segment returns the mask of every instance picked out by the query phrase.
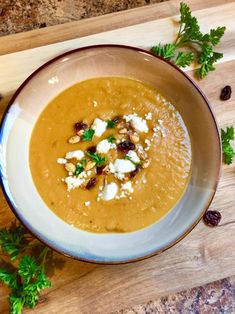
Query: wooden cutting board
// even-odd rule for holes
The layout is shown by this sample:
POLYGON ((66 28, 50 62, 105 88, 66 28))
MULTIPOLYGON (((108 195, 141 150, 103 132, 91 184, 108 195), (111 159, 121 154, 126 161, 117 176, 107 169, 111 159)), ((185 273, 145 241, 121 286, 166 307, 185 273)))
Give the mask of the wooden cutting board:
MULTIPOLYGON (((210 209, 219 209, 223 217, 219 227, 212 229, 205 226, 202 222, 183 240, 174 247, 158 256, 136 263, 117 266, 107 266, 90 264, 77 261, 57 255, 57 266, 51 279, 53 284, 51 289, 44 292, 40 303, 33 312, 38 313, 110 313, 116 310, 148 301, 167 294, 200 285, 235 274, 235 252, 234 248, 235 236, 235 163, 230 166, 223 166, 222 175, 217 193, 210 209)), ((133 45, 147 49, 157 42, 171 42, 175 36, 177 15, 179 11, 179 1, 168 2, 85 20, 0 38, 0 93, 5 97, 0 102, 0 110, 2 114, 10 97, 22 81, 39 66, 51 58, 67 50, 91 44, 106 43, 116 43, 133 45)), ((235 2, 227 0, 192 0, 187 2, 194 11, 205 31, 213 27, 225 25, 227 30, 218 50, 224 53, 224 57, 217 66, 215 71, 198 83, 209 99, 214 110, 220 127, 235 124, 235 2), (230 101, 223 102, 219 100, 220 89, 227 84, 232 85, 234 92, 230 101)), ((0 227, 7 226, 14 217, 1 192, 0 197, 0 227)), ((6 288, 0 286, 0 313, 8 313, 8 292, 6 288)), ((186 69, 191 77, 193 73, 186 69)), ((33 310, 25 310, 27 314, 33 310)))

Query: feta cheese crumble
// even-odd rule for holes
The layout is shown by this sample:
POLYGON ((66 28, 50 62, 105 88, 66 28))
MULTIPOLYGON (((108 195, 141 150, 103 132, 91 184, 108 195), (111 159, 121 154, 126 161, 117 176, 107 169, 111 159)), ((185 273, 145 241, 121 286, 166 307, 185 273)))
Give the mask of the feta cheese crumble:
POLYGON ((135 151, 131 150, 125 155, 128 156, 131 160, 131 161, 135 163, 139 163, 140 161, 139 157, 138 156, 135 151))
POLYGON ((69 176, 71 177, 67 177, 65 178, 65 182, 67 185, 67 190, 69 191, 77 187, 81 186, 84 182, 85 180, 80 178, 74 177, 73 177, 69 176))
POLYGON ((138 116, 137 115, 135 112, 134 114, 126 115, 124 115, 124 120, 125 118, 126 122, 130 122, 132 126, 136 131, 146 133, 148 132, 148 126, 146 120, 138 116))
POLYGON ((103 200, 108 201, 114 199, 118 191, 118 187, 116 183, 112 182, 113 183, 107 184, 105 185, 103 191, 101 198, 103 200))
POLYGON ((150 113, 145 114, 145 119, 148 120, 152 120, 152 112, 148 112, 150 113))
POLYGON ((97 144, 96 151, 99 153, 104 154, 108 153, 109 150, 113 148, 115 149, 116 148, 116 144, 112 143, 111 143, 106 139, 103 140, 97 144))
POLYGON ((128 193, 129 194, 133 193, 134 189, 133 190, 132 184, 129 180, 128 182, 121 184, 121 191, 124 191, 128 193))
POLYGON ((81 160, 85 155, 83 151, 81 150, 76 150, 74 151, 68 152, 65 157, 66 159, 70 159, 74 158, 78 160, 81 160))
POLYGON ((67 162, 68 161, 64 158, 58 158, 57 161, 58 164, 66 164, 67 162))
POLYGON ((107 122, 104 121, 98 118, 96 118, 93 123, 91 127, 95 132, 94 135, 98 137, 102 136, 102 135, 105 131, 107 126, 107 122))
POLYGON ((135 166, 130 160, 118 159, 116 159, 114 163, 115 172, 120 173, 128 173, 134 171, 136 167, 135 166))

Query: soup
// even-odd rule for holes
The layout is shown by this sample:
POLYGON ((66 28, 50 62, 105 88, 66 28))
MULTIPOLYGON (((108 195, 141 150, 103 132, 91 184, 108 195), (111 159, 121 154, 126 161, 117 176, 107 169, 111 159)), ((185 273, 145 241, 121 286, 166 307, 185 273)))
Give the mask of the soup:
POLYGON ((174 106, 154 88, 142 82, 123 77, 102 77, 81 82, 67 89, 53 99, 42 112, 34 128, 31 139, 29 156, 31 173, 36 187, 43 200, 52 211, 62 219, 75 227, 88 231, 101 233, 110 232, 131 232, 151 225, 168 213, 176 204, 183 194, 189 181, 191 165, 191 148, 189 135, 186 127, 179 113, 174 106))

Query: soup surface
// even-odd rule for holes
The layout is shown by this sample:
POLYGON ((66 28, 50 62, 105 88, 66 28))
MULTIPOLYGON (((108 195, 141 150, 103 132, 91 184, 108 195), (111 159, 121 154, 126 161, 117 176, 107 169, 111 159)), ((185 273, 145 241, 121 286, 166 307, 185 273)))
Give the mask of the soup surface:
POLYGON ((189 181, 191 164, 191 152, 190 139, 182 118, 173 105, 169 102, 154 88, 139 81, 122 77, 106 77, 93 79, 81 82, 65 90, 49 103, 40 116, 34 128, 31 139, 29 157, 32 176, 37 189, 43 200, 53 212, 68 223, 81 229, 94 232, 128 232, 137 230, 152 224, 161 218, 174 207, 182 195, 189 181))

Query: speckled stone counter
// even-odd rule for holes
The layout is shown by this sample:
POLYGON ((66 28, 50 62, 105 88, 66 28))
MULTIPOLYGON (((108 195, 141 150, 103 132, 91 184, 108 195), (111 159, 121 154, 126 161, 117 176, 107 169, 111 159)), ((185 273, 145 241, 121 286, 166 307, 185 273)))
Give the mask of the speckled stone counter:
MULTIPOLYGON (((0 36, 58 24, 81 19, 109 13, 128 9, 144 5, 160 2, 162 0, 0 0, 0 36)), ((221 314, 219 313, 230 314, 235 313, 235 276, 225 279, 203 286, 175 294, 156 300, 149 301, 148 303, 134 306, 128 309, 122 309, 114 314, 139 314, 162 313, 170 314, 177 313, 188 314, 186 313, 221 314)))

